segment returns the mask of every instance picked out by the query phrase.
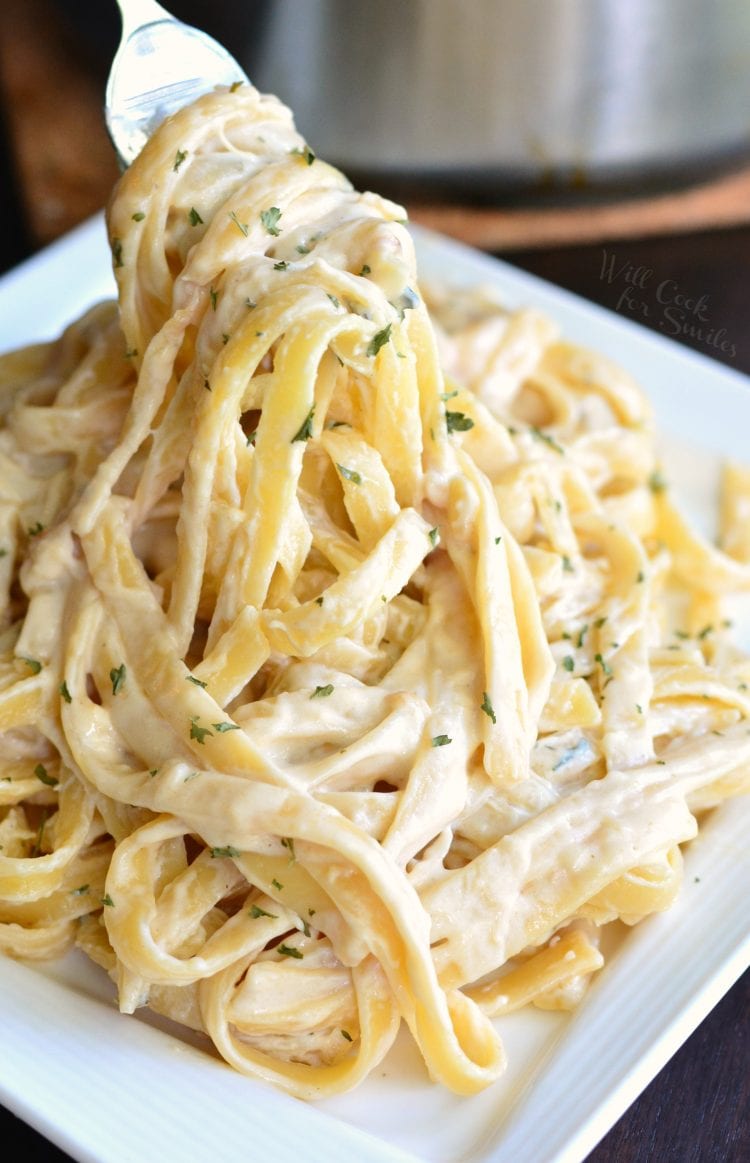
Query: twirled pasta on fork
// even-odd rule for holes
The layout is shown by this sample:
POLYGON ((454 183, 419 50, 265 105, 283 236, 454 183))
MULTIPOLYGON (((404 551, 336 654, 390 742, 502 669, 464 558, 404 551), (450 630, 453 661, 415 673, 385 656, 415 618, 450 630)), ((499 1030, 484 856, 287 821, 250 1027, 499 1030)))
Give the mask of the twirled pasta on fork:
POLYGON ((484 296, 436 288, 426 306, 402 209, 372 194, 360 194, 309 149, 281 103, 244 86, 209 95, 165 122, 118 185, 107 216, 119 301, 96 307, 58 339, 1 359, 0 560, 4 621, 0 645, 0 948, 14 957, 54 957, 74 942, 113 976, 123 1011, 145 1005, 207 1035, 231 1065, 308 1099, 354 1087, 383 1058, 403 1020, 434 1079, 461 1093, 477 1092, 504 1069, 500 1024, 491 1019, 524 1004, 570 1008, 603 962, 597 935, 612 920, 635 921, 672 903, 681 881, 680 845, 696 834, 696 814, 749 786, 750 662, 728 640, 722 597, 750 587, 750 480, 740 465, 727 474, 723 551, 707 544, 678 515, 655 458, 651 414, 637 387, 608 361, 559 340, 552 323, 530 310, 510 314, 484 296))

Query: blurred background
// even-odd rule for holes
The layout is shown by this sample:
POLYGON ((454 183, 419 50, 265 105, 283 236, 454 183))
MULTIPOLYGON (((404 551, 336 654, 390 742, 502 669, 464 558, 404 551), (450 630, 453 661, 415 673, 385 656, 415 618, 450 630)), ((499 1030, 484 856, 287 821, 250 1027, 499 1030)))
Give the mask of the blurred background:
MULTIPOLYGON (((359 185, 373 187, 404 202, 412 219, 448 233, 629 317, 625 272, 651 272, 650 287, 668 281, 688 299, 702 302, 701 318, 686 310, 675 339, 740 371, 750 372, 750 0, 172 0, 170 11, 212 33, 236 55, 258 88, 276 93, 293 107, 298 125, 316 152, 343 167, 359 185)), ((115 0, 4 0, 0 6, 0 270, 8 269, 104 207, 118 173, 101 113, 105 79, 120 35, 115 0)), ((748 1047, 750 980, 747 973, 591 1156, 591 1163, 739 1163, 750 1158, 748 1047)), ((45 1141, 0 1111, 0 1141, 15 1144, 28 1163, 65 1158, 45 1141)), ((663 332, 663 313, 653 311, 639 320, 663 332)))

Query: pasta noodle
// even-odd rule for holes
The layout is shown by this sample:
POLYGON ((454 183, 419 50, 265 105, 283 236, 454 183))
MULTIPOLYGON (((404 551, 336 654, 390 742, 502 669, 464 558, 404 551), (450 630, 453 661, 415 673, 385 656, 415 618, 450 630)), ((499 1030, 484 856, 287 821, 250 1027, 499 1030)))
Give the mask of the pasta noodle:
POLYGON ((681 845, 697 833, 696 815, 749 786, 750 661, 730 642, 723 598, 750 587, 750 475, 738 464, 726 470, 720 550, 696 535, 675 508, 655 457, 652 415, 638 387, 607 360, 560 340, 553 323, 530 309, 511 313, 484 294, 418 289, 413 248, 400 207, 351 185, 312 153, 280 103, 248 86, 210 94, 165 122, 118 184, 107 217, 119 302, 98 305, 57 339, 0 359, 0 575, 4 609, 0 646, 0 949, 14 958, 53 958, 75 943, 112 975, 123 1012, 145 1005, 207 1036, 231 1066, 309 1100, 354 1087, 381 1061, 405 1021, 433 1079, 464 1095, 488 1086, 505 1067, 499 1017, 522 1005, 570 1009, 601 965, 600 928, 668 908, 681 887, 681 845))

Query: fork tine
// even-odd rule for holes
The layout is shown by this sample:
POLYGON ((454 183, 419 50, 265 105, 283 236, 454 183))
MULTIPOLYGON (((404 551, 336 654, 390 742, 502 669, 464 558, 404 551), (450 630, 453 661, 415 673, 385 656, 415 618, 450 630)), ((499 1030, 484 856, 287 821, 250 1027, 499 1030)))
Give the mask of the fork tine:
POLYGON ((117 0, 123 19, 122 39, 111 68, 105 95, 105 119, 108 131, 123 169, 134 160, 155 128, 169 115, 217 86, 248 80, 241 67, 219 43, 201 31, 176 19, 154 0, 117 0))

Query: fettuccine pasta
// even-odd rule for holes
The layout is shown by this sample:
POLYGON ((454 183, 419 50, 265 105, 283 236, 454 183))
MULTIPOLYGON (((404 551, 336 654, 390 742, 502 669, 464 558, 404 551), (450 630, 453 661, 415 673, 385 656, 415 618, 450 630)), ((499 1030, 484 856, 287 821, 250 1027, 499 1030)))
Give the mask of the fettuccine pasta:
POLYGON ((433 1079, 464 1095, 488 1086, 504 1069, 501 1015, 524 1005, 571 1009, 601 965, 600 929, 668 908, 681 887, 681 845, 697 833, 696 815, 749 786, 750 662, 730 643, 722 600, 750 587, 750 475, 738 464, 727 468, 719 549, 696 535, 675 507, 655 457, 651 411, 635 384, 609 361, 561 341, 552 322, 529 309, 512 313, 479 294, 420 290, 403 210, 372 194, 360 194, 309 149, 283 105, 247 86, 209 95, 165 122, 118 184, 107 217, 119 302, 98 305, 56 340, 0 360, 0 575, 4 609, 0 648, 0 950, 17 958, 51 958, 76 944, 112 975, 123 1012, 146 1006, 208 1037, 231 1066, 309 1100, 355 1087, 382 1059, 405 1022, 433 1079))

